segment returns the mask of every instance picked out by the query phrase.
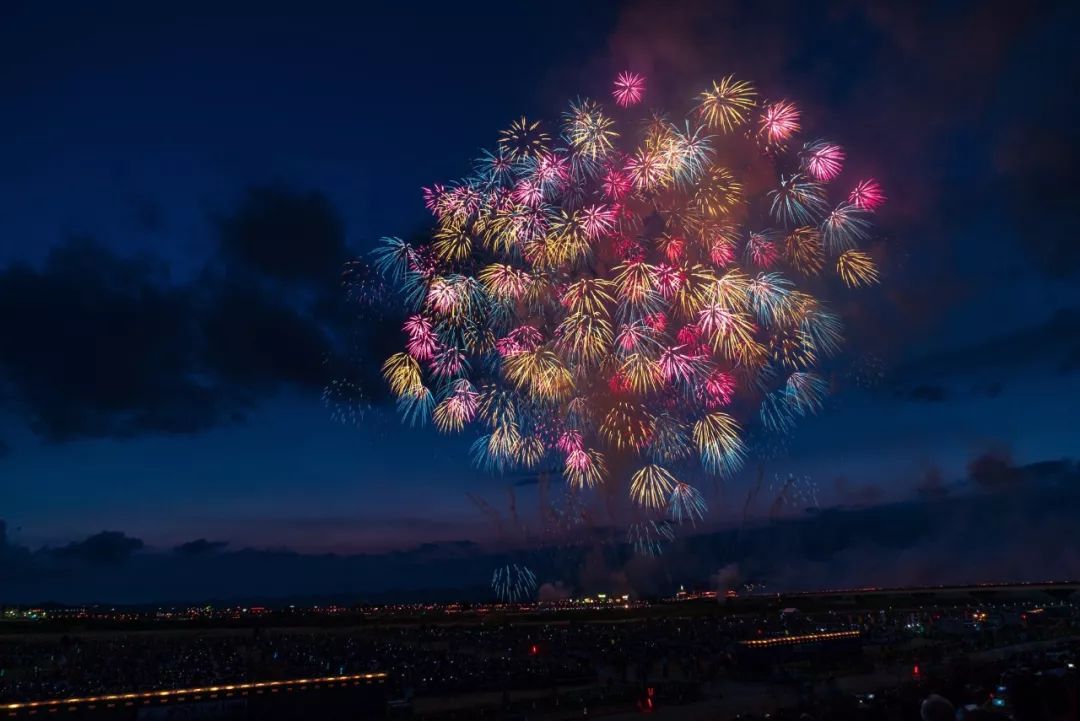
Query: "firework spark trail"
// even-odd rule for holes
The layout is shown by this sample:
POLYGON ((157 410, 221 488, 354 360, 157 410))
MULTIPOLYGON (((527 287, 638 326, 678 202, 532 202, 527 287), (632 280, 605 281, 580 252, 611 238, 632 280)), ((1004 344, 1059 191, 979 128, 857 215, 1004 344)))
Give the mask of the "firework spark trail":
POLYGON ((328 410, 332 419, 344 425, 359 426, 363 421, 367 413, 371 408, 371 404, 364 395, 361 387, 353 382, 342 379, 334 379, 324 389, 322 397, 325 406, 328 410))
POLYGON ((666 521, 648 520, 631 524, 627 531, 626 541, 639 555, 653 557, 661 555, 665 547, 676 539, 672 524, 666 521))
POLYGON ((537 582, 535 575, 528 567, 517 564, 509 564, 494 570, 491 585, 498 599, 505 603, 518 603, 531 600, 536 592, 537 582))
MULTIPOLYGON (((625 72, 615 80, 613 95, 622 115, 640 114, 621 128, 601 104, 585 98, 571 101, 557 129, 521 116, 499 135, 496 150, 483 152, 469 177, 424 189, 424 200, 437 222, 430 242, 417 245, 386 237, 373 264, 401 294, 408 311, 405 350, 388 358, 382 369, 406 420, 456 432, 470 425, 480 432, 472 451, 478 467, 501 472, 555 464, 576 494, 594 488, 623 489, 649 523, 693 523, 705 514, 705 501, 691 482, 708 475, 728 477, 738 472, 748 455, 742 426, 749 424, 785 434, 802 418, 820 410, 828 385, 816 368, 842 347, 841 319, 804 285, 841 291, 879 282, 873 258, 858 246, 871 237, 870 217, 886 198, 877 180, 861 180, 830 201, 830 183, 843 176, 847 153, 831 141, 797 139, 804 123, 798 108, 788 100, 759 105, 753 85, 730 76, 709 84, 683 120, 635 109, 645 86, 645 78, 625 72), (772 188, 752 198, 734 168, 773 178, 772 188)), ((642 526, 638 532, 655 538, 666 533, 642 526)))
POLYGON ((769 517, 772 521, 782 512, 787 509, 799 511, 809 508, 819 508, 818 486, 809 475, 797 476, 789 473, 785 478, 777 474, 769 489, 775 494, 773 502, 770 507, 769 517))

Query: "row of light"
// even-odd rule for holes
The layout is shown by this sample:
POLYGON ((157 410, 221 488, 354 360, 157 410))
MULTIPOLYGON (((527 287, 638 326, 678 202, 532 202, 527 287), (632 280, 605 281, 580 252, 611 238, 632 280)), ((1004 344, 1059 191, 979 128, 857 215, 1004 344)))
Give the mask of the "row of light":
POLYGON ((786 645, 823 640, 830 640, 848 638, 858 638, 862 633, 857 630, 850 630, 848 631, 841 631, 809 634, 761 639, 745 640, 741 642, 744 645, 754 647, 763 647, 779 645, 786 645))
POLYGON ((244 683, 183 689, 177 689, 84 697, 23 702, 4 704, 0 708, 11 711, 39 708, 102 702, 133 701, 211 693, 254 690, 287 686, 370 680, 385 680, 388 674, 384 672, 368 673, 351 675, 244 683))

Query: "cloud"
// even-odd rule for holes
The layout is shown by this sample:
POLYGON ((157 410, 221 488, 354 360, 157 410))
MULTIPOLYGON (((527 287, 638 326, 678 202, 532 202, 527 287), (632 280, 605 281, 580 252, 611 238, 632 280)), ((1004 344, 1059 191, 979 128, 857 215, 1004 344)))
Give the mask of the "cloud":
POLYGON ((932 467, 926 471, 923 478, 915 488, 916 495, 925 500, 938 500, 946 497, 949 493, 949 489, 945 484, 940 468, 932 467))
POLYGON ((462 598, 480 601, 490 595, 490 571, 496 565, 507 562, 507 556, 483 550, 468 542, 428 543, 410 550, 369 554, 303 554, 288 550, 224 549, 223 543, 198 539, 167 551, 142 551, 142 541, 119 532, 103 532, 61 548, 32 550, 7 542, 0 520, 0 579, 5 583, 0 601, 9 602, 89 602, 97 600, 130 603, 248 599, 265 601, 288 598, 317 597, 356 600, 362 598, 462 598))
POLYGON ((284 384, 312 387, 321 386, 327 381, 323 363, 331 348, 330 337, 317 321, 305 313, 253 287, 223 283, 210 286, 210 301, 200 319, 207 366, 223 381, 246 388, 259 388, 270 391, 284 384))
MULTIPOLYGON (((327 365, 352 332, 347 311, 334 302, 344 249, 340 219, 329 203, 319 194, 253 189, 234 212, 220 217, 221 250, 191 282, 172 283, 166 264, 153 256, 122 257, 89 238, 70 238, 52 249, 40 267, 16 263, 0 272, 0 315, 6 319, 5 341, 0 347, 0 401, 21 416, 32 430, 48 440, 60 442, 86 437, 128 437, 148 433, 192 433, 242 419, 251 408, 283 387, 292 386, 314 391, 329 381, 332 367, 327 365), (256 235, 269 247, 255 248, 256 235), (313 292, 306 284, 316 283, 320 291, 313 292)), ((365 385, 376 386, 377 367, 361 379, 365 385)))
POLYGON ((969 477, 977 486, 989 490, 998 490, 1019 482, 1023 476, 1020 469, 1014 465, 1011 453, 1006 448, 997 448, 986 451, 973 459, 968 466, 969 477))
POLYGON ((228 541, 209 541, 203 538, 186 542, 178 545, 173 548, 174 553, 185 556, 199 556, 218 552, 222 550, 228 545, 228 541))
MULTIPOLYGON (((922 379, 931 378, 952 378, 988 372, 1011 373, 1033 366, 1043 365, 1057 372, 1068 372, 1074 369, 1069 360, 1080 356, 1080 310, 1073 308, 1060 308, 1046 319, 1035 324, 988 338, 978 342, 930 354, 897 367, 893 375, 897 384, 917 383, 916 389, 932 387, 922 379)), ((1001 382, 994 380, 986 386, 988 396, 1000 391, 1001 382)))
POLYGON ((337 276, 348 255, 345 243, 344 225, 337 211, 323 194, 316 192, 300 192, 280 187, 259 187, 248 190, 236 211, 217 219, 223 257, 237 265, 285 281, 300 281, 319 284, 337 276))
MULTIPOLYGON (((1080 470, 1072 461, 1055 461, 1019 466, 997 459, 989 476, 996 479, 1003 465, 1008 483, 991 483, 991 492, 974 493, 924 494, 917 500, 860 508, 830 508, 817 515, 779 521, 750 528, 742 535, 739 556, 731 557, 730 540, 722 533, 688 540, 688 552, 716 564, 716 559, 738 561, 744 578, 768 581, 771 588, 813 588, 1061 579, 1072 578, 1080 571, 1080 555, 1066 539, 1080 509, 1080 470)), ((980 482, 970 477, 962 486, 986 490, 980 482)), ((925 487, 940 488, 939 479, 930 478, 925 487)), ((981 462, 972 464, 974 473, 984 473, 981 462)), ((709 572, 703 561, 699 573, 709 572)))
POLYGON ((83 436, 124 436, 146 431, 191 432, 215 424, 221 413, 219 394, 196 373, 197 321, 191 313, 192 299, 189 290, 169 285, 164 265, 148 257, 121 259, 89 239, 73 239, 52 250, 40 270, 17 264, 0 273, 0 317, 6 318, 5 341, 0 347, 0 371, 12 403, 36 433, 57 441, 83 436))
POLYGON ((833 480, 833 490, 835 495, 839 500, 841 504, 853 506, 872 506, 879 504, 884 494, 883 490, 878 485, 871 483, 864 484, 854 483, 845 477, 838 477, 833 480))
POLYGON ((112 531, 102 531, 82 541, 71 543, 63 547, 51 551, 57 558, 72 559, 92 564, 109 564, 120 563, 126 560, 136 551, 140 550, 144 545, 141 539, 130 537, 122 532, 112 531))
MULTIPOLYGON (((635 556, 624 543, 625 532, 614 528, 601 540, 569 546, 524 548, 511 552, 466 541, 430 543, 405 550, 342 554, 224 548, 221 543, 200 539, 166 552, 141 551, 141 541, 118 532, 105 532, 62 548, 33 551, 7 542, 0 521, 0 571, 6 602, 32 602, 41 600, 139 602, 245 599, 267 601, 307 596, 340 600, 481 600, 489 598, 491 569, 512 562, 528 563, 549 597, 586 592, 626 592, 649 595, 670 594, 678 585, 728 587, 739 582, 764 582, 775 591, 849 586, 960 583, 997 580, 1029 580, 1074 577, 1080 572, 1080 553, 1069 543, 1080 506, 1080 468, 1072 461, 1059 459, 1018 466, 1005 455, 990 453, 973 458, 971 477, 946 485, 932 468, 921 486, 927 491, 911 501, 823 509, 818 513, 776 519, 758 518, 741 527, 681 536, 659 560, 635 556)), ((866 486, 850 484, 852 498, 862 498, 866 486)))

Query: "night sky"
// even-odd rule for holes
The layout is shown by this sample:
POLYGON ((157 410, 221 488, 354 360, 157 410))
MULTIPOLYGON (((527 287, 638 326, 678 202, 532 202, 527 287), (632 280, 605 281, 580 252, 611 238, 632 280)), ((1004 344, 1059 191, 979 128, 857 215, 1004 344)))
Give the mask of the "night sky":
MULTIPOLYGON (((365 579, 395 568, 382 584, 423 587, 424 562, 450 554, 479 577, 491 571, 471 544, 493 541, 494 530, 467 493, 505 509, 508 486, 527 510, 535 489, 520 478, 485 475, 470 467, 467 436, 449 438, 400 424, 378 378, 378 363, 402 342, 392 321, 355 318, 338 285, 342 262, 368 252, 381 235, 417 235, 430 225, 419 188, 458 177, 509 121, 523 113, 551 120, 578 94, 606 100, 613 75, 627 67, 646 73, 656 103, 681 109, 708 80, 735 72, 772 97, 789 96, 805 110, 804 122, 846 146, 853 171, 880 178, 890 199, 874 223, 884 237, 883 284, 841 308, 849 323, 849 365, 824 413, 798 426, 783 452, 765 462, 766 476, 809 476, 845 531, 838 550, 863 549, 855 527, 896 525, 895 536, 924 534, 902 549, 905 562, 933 552, 935 574, 880 576, 881 583, 956 578, 969 561, 918 509, 933 501, 973 519, 996 538, 988 567, 1041 548, 1026 527, 1080 521, 1080 501, 1046 489, 1077 481, 1080 374, 1080 229, 1077 222, 1077 9, 1072 3, 699 3, 397 3, 380 10, 355 4, 191 3, 175 16, 156 3, 6 3, 0 21, 0 352, 0 576, 11 599, 145 599, 366 590, 365 579), (355 426, 332 420, 320 394, 345 369, 363 382, 375 407, 355 426), (263 563, 275 581, 226 582, 233 568, 263 563), (195 589, 168 582, 198 571, 211 581, 195 589)), ((739 516, 755 466, 709 496, 718 534, 739 516)), ((1080 549, 1038 567, 1060 577, 1080 574, 1080 549)), ((844 571, 817 580, 858 581, 844 571)), ((780 555, 803 552, 791 539, 780 555)))

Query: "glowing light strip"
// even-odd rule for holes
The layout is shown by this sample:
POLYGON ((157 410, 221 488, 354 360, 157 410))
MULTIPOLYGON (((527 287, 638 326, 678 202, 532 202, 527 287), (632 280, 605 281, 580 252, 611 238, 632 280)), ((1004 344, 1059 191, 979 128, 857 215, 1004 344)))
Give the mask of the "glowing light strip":
POLYGON ((176 689, 60 699, 10 703, 0 705, 0 709, 11 711, 30 709, 103 702, 148 700, 157 698, 161 699, 198 694, 237 691, 244 691, 295 685, 305 685, 366 680, 382 680, 387 678, 388 674, 383 672, 316 678, 309 678, 230 684, 215 686, 180 689, 176 689))
POLYGON ((823 640, 829 640, 845 638, 856 638, 860 636, 861 632, 857 630, 843 631, 792 636, 763 639, 744 640, 740 642, 742 645, 754 647, 762 647, 793 644, 812 641, 823 640))

